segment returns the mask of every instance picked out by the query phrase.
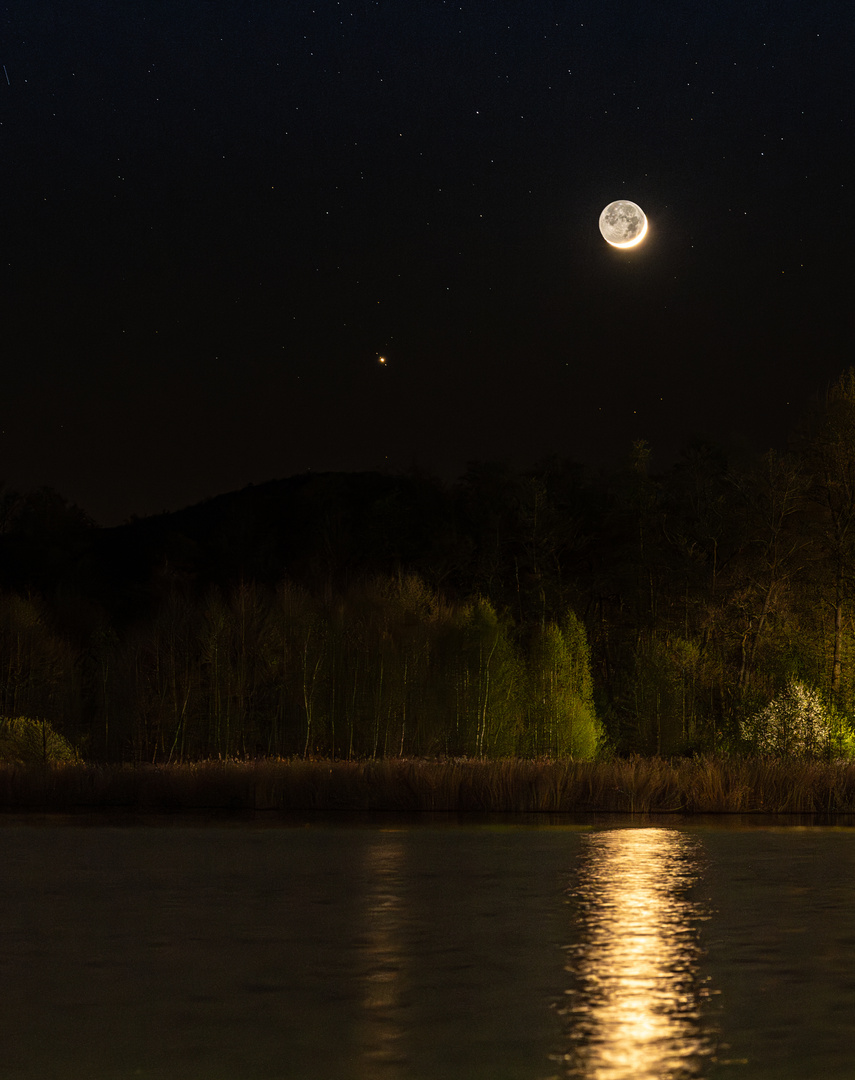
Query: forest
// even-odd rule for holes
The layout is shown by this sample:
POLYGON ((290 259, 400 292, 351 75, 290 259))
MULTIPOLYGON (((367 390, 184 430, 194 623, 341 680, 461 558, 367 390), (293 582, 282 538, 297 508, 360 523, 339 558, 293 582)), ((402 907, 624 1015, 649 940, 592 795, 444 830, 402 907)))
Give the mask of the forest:
POLYGON ((655 449, 642 440, 628 447, 624 467, 596 475, 557 457, 520 471, 499 463, 473 463, 453 485, 422 473, 307 474, 254 486, 175 512, 101 529, 53 490, 0 492, 0 717, 29 719, 65 739, 86 761, 170 763, 274 757, 361 759, 404 757, 581 759, 634 755, 682 756, 743 751, 849 755, 855 711, 855 369, 849 369, 811 405, 783 452, 692 443, 665 469, 657 469, 655 449))

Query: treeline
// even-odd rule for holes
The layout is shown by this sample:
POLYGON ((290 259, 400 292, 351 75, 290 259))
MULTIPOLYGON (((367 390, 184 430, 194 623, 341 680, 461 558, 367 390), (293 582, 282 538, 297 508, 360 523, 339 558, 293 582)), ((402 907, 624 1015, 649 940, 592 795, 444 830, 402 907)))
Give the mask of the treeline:
POLYGON ((598 477, 556 458, 522 472, 496 464, 474 464, 454 486, 423 475, 308 475, 246 489, 182 511, 108 530, 93 528, 79 511, 51 492, 0 497, 0 713, 46 719, 91 758, 157 760, 256 755, 585 755, 600 736, 617 753, 670 754, 738 747, 741 720, 763 710, 793 679, 820 697, 829 710, 845 718, 855 714, 853 598, 855 594, 855 371, 849 370, 815 403, 784 452, 748 453, 695 442, 665 471, 646 442, 635 443, 623 469, 598 477))
POLYGON ((527 628, 523 636, 482 597, 451 603, 411 574, 363 580, 345 591, 318 596, 286 581, 273 589, 244 582, 225 592, 211 586, 200 598, 176 589, 162 598, 150 617, 128 626, 120 637, 109 627, 96 633, 82 652, 50 630, 47 610, 35 600, 6 595, 0 603, 0 664, 5 677, 0 688, 1 714, 44 718, 73 739, 87 757, 173 762, 210 758, 299 755, 356 758, 386 756, 593 757, 602 736, 593 707, 589 654, 583 626, 570 612, 562 622, 527 628))

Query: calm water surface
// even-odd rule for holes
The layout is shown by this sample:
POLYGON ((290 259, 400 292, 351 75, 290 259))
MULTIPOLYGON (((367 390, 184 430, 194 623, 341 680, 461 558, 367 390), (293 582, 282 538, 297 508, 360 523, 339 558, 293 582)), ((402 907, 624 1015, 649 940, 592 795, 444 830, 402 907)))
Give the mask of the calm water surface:
POLYGON ((439 825, 387 822, 383 826, 232 827, 97 827, 7 825, 0 830, 0 1077, 177 1080, 359 1080, 506 1080, 658 1080, 690 1078, 849 1080, 855 1073, 855 829, 648 825, 439 825))

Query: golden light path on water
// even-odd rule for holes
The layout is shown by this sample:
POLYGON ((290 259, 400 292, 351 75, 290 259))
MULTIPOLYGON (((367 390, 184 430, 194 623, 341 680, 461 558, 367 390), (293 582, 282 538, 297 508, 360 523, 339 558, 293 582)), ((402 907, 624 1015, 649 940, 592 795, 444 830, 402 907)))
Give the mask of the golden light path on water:
POLYGON ((697 921, 704 916, 687 894, 698 876, 696 851, 690 836, 666 829, 625 829, 588 834, 573 898, 578 907, 580 942, 568 950, 568 970, 575 977, 566 1008, 568 1048, 563 1057, 565 1076, 593 1080, 682 1080, 699 1076, 713 1048, 710 1034, 703 1031, 699 1005, 704 992, 698 985, 697 921))
POLYGON ((366 898, 365 929, 363 945, 366 966, 363 987, 360 1074, 367 1080, 377 1080, 377 1076, 397 1076, 399 1067, 406 1059, 403 1043, 405 1034, 400 1021, 401 998, 403 993, 405 959, 401 934, 403 917, 401 891, 404 848, 402 844, 381 833, 380 840, 367 851, 367 869, 370 885, 366 898))

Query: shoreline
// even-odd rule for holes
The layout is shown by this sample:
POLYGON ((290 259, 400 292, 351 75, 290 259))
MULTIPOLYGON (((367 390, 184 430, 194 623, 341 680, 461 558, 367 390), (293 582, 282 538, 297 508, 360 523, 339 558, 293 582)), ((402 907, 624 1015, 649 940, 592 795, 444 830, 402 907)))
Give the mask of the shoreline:
POLYGON ((433 814, 557 814, 678 815, 855 815, 855 762, 709 756, 695 759, 628 758, 593 762, 567 760, 481 759, 424 760, 392 758, 362 761, 312 759, 217 761, 162 765, 108 765, 82 764, 42 765, 0 764, 0 813, 90 813, 175 814, 194 812, 244 814, 270 811, 301 814, 315 812, 433 814))

